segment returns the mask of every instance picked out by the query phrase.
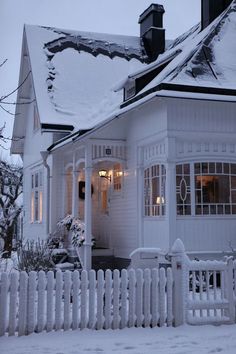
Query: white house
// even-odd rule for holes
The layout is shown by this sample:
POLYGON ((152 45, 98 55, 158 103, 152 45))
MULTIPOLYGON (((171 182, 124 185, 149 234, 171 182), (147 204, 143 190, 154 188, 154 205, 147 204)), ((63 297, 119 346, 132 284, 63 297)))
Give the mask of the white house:
POLYGON ((24 238, 46 238, 55 231, 57 222, 69 213, 85 221, 85 241, 83 247, 86 269, 91 268, 91 235, 95 236, 101 254, 111 254, 119 258, 128 259, 131 252, 138 247, 158 247, 168 252, 176 237, 182 239, 188 252, 199 256, 211 253, 215 256, 236 246, 236 53, 236 1, 202 0, 202 22, 171 43, 165 42, 165 32, 162 25, 163 5, 152 4, 140 17, 140 38, 79 32, 25 25, 21 59, 20 84, 27 78, 18 93, 18 104, 14 123, 13 138, 11 151, 22 156, 24 167, 24 238))

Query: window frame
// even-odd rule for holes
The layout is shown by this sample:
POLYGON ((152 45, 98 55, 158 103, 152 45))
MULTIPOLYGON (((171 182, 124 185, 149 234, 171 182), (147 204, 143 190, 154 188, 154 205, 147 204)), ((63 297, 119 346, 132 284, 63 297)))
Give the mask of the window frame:
POLYGON ((176 217, 187 217, 192 216, 197 218, 202 217, 206 218, 213 217, 213 218, 220 217, 234 217, 236 214, 236 163, 231 161, 207 160, 200 161, 196 159, 196 161, 176 163, 176 217), (186 214, 178 214, 178 200, 177 195, 179 192, 177 182, 177 177, 178 175, 177 170, 178 166, 183 166, 189 164, 190 174, 190 185, 188 186, 190 191, 190 213, 186 214), (219 183, 218 190, 218 197, 213 194, 212 198, 216 198, 220 201, 212 202, 210 200, 210 188, 204 192, 203 185, 203 181, 214 180, 214 176, 219 183), (224 178, 226 181, 228 177, 228 184, 224 184, 224 178), (204 202, 204 195, 209 201, 204 202), (197 176, 200 184, 197 185, 197 176), (223 189, 219 189, 221 185, 223 189), (221 192, 225 190, 225 194, 221 192), (198 200, 200 195, 200 201, 198 200), (221 201, 220 198, 224 198, 221 201))
POLYGON ((143 216, 148 219, 149 217, 153 218, 158 217, 156 218, 166 217, 166 165, 162 163, 156 163, 144 168, 143 179, 143 216), (153 203, 154 199, 156 198, 156 203, 153 203))
POLYGON ((123 188, 123 178, 124 174, 122 164, 118 162, 113 165, 113 176, 112 181, 113 189, 114 193, 121 193, 121 192, 123 188))
POLYGON ((43 173, 43 169, 37 169, 31 173, 31 189, 30 210, 30 218, 31 224, 39 224, 43 223, 43 173))

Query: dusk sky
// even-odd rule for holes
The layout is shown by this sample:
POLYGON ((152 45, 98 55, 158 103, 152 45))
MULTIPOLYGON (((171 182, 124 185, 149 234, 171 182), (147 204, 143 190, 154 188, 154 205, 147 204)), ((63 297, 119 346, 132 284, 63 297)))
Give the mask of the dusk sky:
MULTIPOLYGON (((7 63, 0 70, 0 98, 17 87, 19 71, 23 26, 23 23, 79 30, 108 33, 134 35, 139 35, 139 28, 138 21, 139 15, 153 2, 149 0, 66 0, 0 0, 0 35, 1 41, 0 64, 7 58, 7 63)), ((166 39, 173 39, 188 29, 200 20, 200 0, 159 0, 158 3, 164 5, 166 12, 164 16, 164 26, 166 29, 166 39)), ((11 136, 14 117, 5 113, 0 108, 0 127, 6 122, 7 128, 5 132, 7 136, 11 136)), ((9 152, 3 152, 5 156, 9 155, 9 152)), ((14 107, 10 106, 11 111, 14 112, 14 107)), ((11 101, 16 100, 13 94, 11 101)))

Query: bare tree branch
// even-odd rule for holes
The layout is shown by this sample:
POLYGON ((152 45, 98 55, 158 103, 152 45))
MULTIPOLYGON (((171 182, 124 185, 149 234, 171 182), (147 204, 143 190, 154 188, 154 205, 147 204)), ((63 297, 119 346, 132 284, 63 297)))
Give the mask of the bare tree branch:
POLYGON ((1 97, 0 99, 0 103, 1 102, 10 96, 14 93, 18 91, 20 87, 24 86, 23 85, 26 81, 31 73, 31 71, 29 71, 24 80, 12 91, 6 95, 1 97))
POLYGON ((1 67, 6 63, 8 59, 6 59, 0 64, 0 68, 1 67))
MULTIPOLYGON (((15 114, 6 109, 0 104, 0 108, 7 113, 13 116, 15 115, 15 114)), ((1 101, 0 100, 0 102, 1 102, 1 101)))
POLYGON ((27 105, 36 101, 34 98, 33 100, 25 102, 8 102, 2 101, 1 104, 12 105, 27 105))

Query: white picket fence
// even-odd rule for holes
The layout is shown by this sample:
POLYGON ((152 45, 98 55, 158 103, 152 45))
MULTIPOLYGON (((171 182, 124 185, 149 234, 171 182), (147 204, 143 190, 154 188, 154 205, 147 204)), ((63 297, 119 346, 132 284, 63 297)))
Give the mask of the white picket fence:
POLYGON ((72 272, 68 271, 64 272, 58 271, 54 274, 51 270, 46 273, 42 271, 28 273, 24 272, 2 273, 0 280, 0 336, 18 334, 19 336, 37 332, 57 330, 82 329, 86 328, 95 329, 121 329, 127 327, 171 326, 173 322, 172 301, 173 280, 171 268, 166 270, 162 269, 131 270, 113 271, 108 270, 105 272, 100 269, 97 273, 92 270, 88 272, 84 270, 81 273, 77 271, 72 272))
POLYGON ((121 329, 127 327, 179 326, 185 323, 192 324, 230 324, 236 322, 235 312, 236 302, 236 262, 230 258, 225 261, 190 261, 185 252, 181 241, 177 240, 172 249, 171 258, 171 267, 166 269, 162 268, 129 270, 115 271, 80 271, 52 272, 16 272, 0 274, 0 336, 17 334, 21 336, 35 332, 90 328, 98 330, 103 329, 121 329))

